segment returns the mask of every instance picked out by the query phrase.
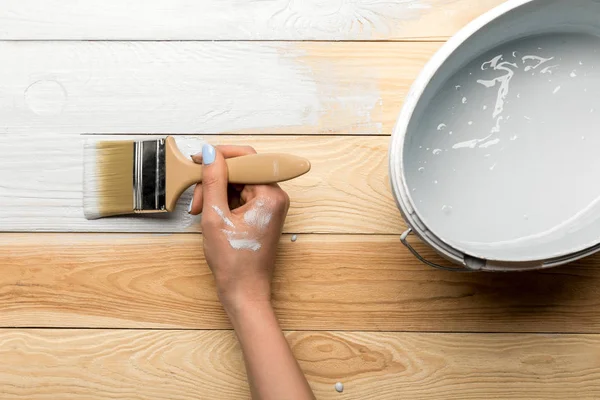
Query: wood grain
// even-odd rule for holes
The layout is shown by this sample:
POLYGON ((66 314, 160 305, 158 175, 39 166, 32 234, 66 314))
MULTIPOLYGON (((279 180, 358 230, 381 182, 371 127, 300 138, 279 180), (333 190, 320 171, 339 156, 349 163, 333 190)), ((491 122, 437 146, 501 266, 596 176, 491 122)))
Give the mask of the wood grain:
POLYGON ((90 0, 81 1, 67 0, 3 0, 0 10, 0 39, 21 40, 269 40, 404 40, 408 39, 427 40, 445 38, 454 33, 473 18, 503 2, 503 0, 358 0, 354 1, 334 0, 251 0, 247 1, 225 0, 180 0, 176 2, 165 0, 106 0, 101 2, 90 0))
MULTIPOLYGON (((399 398, 456 400, 490 398, 499 399, 597 399, 600 395, 600 338, 596 335, 545 335, 513 334, 505 335, 300 332, 287 332, 287 338, 318 399, 362 399, 395 400, 399 398), (336 381, 344 382, 343 396, 333 389, 336 381)), ((179 399, 247 399, 249 395, 241 354, 232 332, 91 330, 0 330, 0 389, 4 399, 179 399)))
MULTIPOLYGON (((466 274, 437 271, 421 264, 401 246, 397 236, 325 235, 300 235, 294 244, 287 235, 282 237, 273 287, 274 303, 283 328, 295 330, 443 331, 480 332, 543 332, 600 333, 600 257, 590 258, 569 266, 544 272, 513 274, 466 274)), ((0 234, 2 269, 0 276, 0 327, 67 327, 224 329, 230 327, 216 297, 212 276, 204 261, 201 235, 0 234)), ((424 245, 414 244, 429 258, 439 261, 424 245)))
MULTIPOLYGON (((387 149, 389 137, 352 137, 238 136, 180 137, 176 141, 185 155, 199 152, 206 139, 214 144, 251 144, 260 152, 286 152, 308 158, 312 164, 311 173, 281 185, 291 196, 292 203, 284 230, 290 233, 401 233, 404 225, 391 194, 388 177, 387 149)), ((0 135, 0 231, 75 231, 198 232, 200 228, 200 217, 192 217, 187 212, 191 191, 183 195, 175 212, 165 215, 122 217, 88 221, 83 216, 82 188, 83 170, 83 138, 78 135, 4 135, 0 135)))
POLYGON ((417 73, 438 47, 440 43, 360 42, 327 43, 323 42, 107 42, 39 42, 0 42, 0 58, 4 60, 0 75, 0 132, 13 134, 36 133, 50 134, 85 133, 120 134, 179 133, 183 134, 248 133, 318 134, 323 133, 390 134, 405 96, 417 73))

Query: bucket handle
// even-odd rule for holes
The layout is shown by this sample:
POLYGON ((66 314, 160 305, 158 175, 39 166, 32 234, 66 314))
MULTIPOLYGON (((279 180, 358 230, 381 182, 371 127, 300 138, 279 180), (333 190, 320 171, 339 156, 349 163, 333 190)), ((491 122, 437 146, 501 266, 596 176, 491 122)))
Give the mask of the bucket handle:
POLYGON ((417 250, 412 247, 408 241, 408 237, 413 231, 412 229, 408 229, 401 235, 400 240, 403 245, 421 262, 429 266, 440 270, 456 272, 474 272, 474 270, 468 268, 454 267, 448 267, 437 264, 429 261, 419 254, 417 250))

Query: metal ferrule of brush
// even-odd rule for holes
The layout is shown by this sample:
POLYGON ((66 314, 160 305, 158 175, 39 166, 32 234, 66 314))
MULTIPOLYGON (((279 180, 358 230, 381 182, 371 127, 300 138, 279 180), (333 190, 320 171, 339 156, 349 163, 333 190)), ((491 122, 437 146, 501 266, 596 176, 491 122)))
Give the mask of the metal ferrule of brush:
POLYGON ((134 163, 133 186, 134 210, 135 213, 166 211, 165 188, 165 139, 152 140, 138 141, 134 142, 134 163))

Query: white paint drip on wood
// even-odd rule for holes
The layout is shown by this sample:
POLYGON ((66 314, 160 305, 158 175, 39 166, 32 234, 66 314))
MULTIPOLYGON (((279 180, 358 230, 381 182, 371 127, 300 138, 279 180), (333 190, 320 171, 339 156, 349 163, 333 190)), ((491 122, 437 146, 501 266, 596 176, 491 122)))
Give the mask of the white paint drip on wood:
MULTIPOLYGON (((407 22, 418 20, 432 10, 439 9, 448 13, 453 11, 456 3, 465 0, 352 0, 246 0, 177 0, 108 0, 100 1, 28 0, 3 0, 0 10, 0 39, 34 40, 38 39, 103 40, 308 40, 361 40, 394 38, 407 22)), ((430 27, 434 36, 453 33, 444 27, 448 24, 437 24, 430 27)))

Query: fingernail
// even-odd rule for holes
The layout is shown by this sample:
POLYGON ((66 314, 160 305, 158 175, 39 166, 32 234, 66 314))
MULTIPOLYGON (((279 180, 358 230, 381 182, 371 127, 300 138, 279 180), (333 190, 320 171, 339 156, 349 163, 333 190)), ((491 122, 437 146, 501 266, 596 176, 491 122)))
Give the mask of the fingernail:
POLYGON ((216 156, 215 149, 212 145, 208 144, 204 144, 202 150, 203 164, 205 165, 209 165, 213 163, 215 159, 216 156))
POLYGON ((191 213, 193 202, 194 199, 192 195, 192 198, 189 204, 188 209, 188 214, 191 213))

